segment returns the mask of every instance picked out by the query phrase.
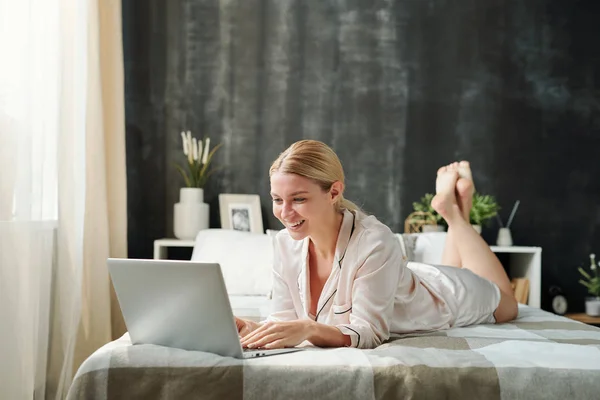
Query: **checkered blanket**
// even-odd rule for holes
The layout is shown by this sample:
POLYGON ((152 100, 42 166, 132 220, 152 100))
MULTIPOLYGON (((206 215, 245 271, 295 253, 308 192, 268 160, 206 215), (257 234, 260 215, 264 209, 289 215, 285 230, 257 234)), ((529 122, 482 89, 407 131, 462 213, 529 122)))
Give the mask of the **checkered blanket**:
POLYGON ((600 329, 529 307, 520 305, 518 320, 505 324, 475 326, 394 338, 374 350, 361 350, 349 348, 331 349, 309 349, 305 351, 249 360, 238 360, 206 353, 180 350, 150 345, 132 345, 127 335, 102 347, 86 360, 78 370, 67 399, 241 399, 436 399, 445 398, 468 399, 591 399, 600 397, 600 329))

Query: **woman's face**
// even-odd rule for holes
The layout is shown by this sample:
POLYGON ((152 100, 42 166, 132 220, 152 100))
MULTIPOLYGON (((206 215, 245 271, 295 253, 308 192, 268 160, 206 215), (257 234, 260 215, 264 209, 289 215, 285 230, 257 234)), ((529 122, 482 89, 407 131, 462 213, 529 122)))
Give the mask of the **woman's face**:
POLYGON ((304 177, 294 174, 274 172, 271 177, 271 195, 273 199, 273 213, 285 226, 293 239, 300 240, 324 228, 324 221, 328 221, 333 210, 335 201, 337 197, 337 190, 323 191, 319 185, 304 177))

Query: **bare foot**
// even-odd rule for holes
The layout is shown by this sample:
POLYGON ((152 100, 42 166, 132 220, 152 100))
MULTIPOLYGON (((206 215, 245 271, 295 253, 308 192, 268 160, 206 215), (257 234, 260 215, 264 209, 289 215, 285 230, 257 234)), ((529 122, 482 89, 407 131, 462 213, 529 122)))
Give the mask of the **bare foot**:
POLYGON ((458 174, 458 179, 456 183, 456 193, 457 203, 460 209, 464 219, 468 222, 470 221, 470 211, 472 207, 472 200, 474 189, 470 167, 468 161, 463 161, 459 162, 454 162, 442 167, 438 171, 438 175, 445 172, 454 171, 458 174))
POLYGON ((457 197, 457 202, 464 218, 468 223, 470 220, 470 211, 472 207, 473 195, 475 191, 470 165, 468 161, 461 161, 457 166, 457 171, 459 175, 459 178, 456 185, 457 197))
POLYGON ((447 165, 440 167, 437 172, 438 176, 443 173, 452 171, 458 173, 459 164, 458 162, 454 162, 447 165))
POLYGON ((432 200, 432 206, 450 225, 455 218, 463 218, 457 203, 456 192, 456 184, 459 176, 455 166, 451 163, 450 165, 439 169, 436 182, 436 194, 432 200))

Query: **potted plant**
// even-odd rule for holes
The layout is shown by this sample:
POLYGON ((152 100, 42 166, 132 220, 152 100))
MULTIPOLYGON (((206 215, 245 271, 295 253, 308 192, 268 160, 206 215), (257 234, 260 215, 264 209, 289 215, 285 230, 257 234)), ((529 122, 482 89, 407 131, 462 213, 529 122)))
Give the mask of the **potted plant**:
POLYGON ((595 254, 590 254, 590 274, 581 267, 577 268, 584 278, 579 280, 580 283, 587 288, 589 296, 586 299, 585 307, 586 309, 586 314, 596 317, 600 315, 600 278, 598 270, 600 266, 600 262, 596 266, 595 258, 595 254))
POLYGON ((485 195, 475 192, 473 196, 473 204, 470 213, 470 222, 473 226, 475 230, 481 233, 481 227, 498 214, 499 207, 494 197, 490 195, 485 195))
POLYGON ((210 138, 199 140, 192 136, 191 131, 181 133, 183 144, 183 153, 186 158, 185 167, 175 164, 175 166, 185 181, 185 187, 180 189, 180 201, 174 205, 174 233, 177 238, 184 240, 194 239, 199 231, 208 228, 209 216, 209 205, 203 201, 204 194, 203 189, 208 179, 217 169, 209 167, 215 152, 221 147, 221 143, 210 150, 210 138))
POLYGON ((430 204, 435 194, 427 193, 418 201, 412 203, 414 212, 409 217, 409 223, 420 223, 422 232, 441 231, 445 231, 447 224, 443 217, 436 212, 430 204))

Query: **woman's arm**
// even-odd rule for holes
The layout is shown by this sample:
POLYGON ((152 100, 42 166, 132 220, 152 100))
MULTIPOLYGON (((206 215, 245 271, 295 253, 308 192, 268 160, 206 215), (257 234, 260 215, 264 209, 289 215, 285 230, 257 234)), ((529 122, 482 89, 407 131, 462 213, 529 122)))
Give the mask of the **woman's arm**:
POLYGON ((397 293, 400 279, 404 276, 405 271, 401 248, 397 238, 393 234, 382 229, 365 231, 357 243, 359 256, 358 262, 360 266, 355 275, 352 288, 352 303, 349 312, 349 323, 336 324, 335 327, 351 338, 351 346, 359 348, 374 348, 389 338, 391 322, 393 315, 395 297, 397 293))
POLYGON ((310 320, 309 334, 306 340, 319 347, 346 347, 351 345, 351 337, 342 333, 337 327, 323 324, 310 320))
POLYGON ((250 348, 264 348, 271 349, 276 348, 293 347, 307 340, 317 347, 342 347, 351 345, 351 337, 344 334, 336 327, 323 324, 310 320, 281 321, 268 321, 241 339, 242 346, 250 348))

